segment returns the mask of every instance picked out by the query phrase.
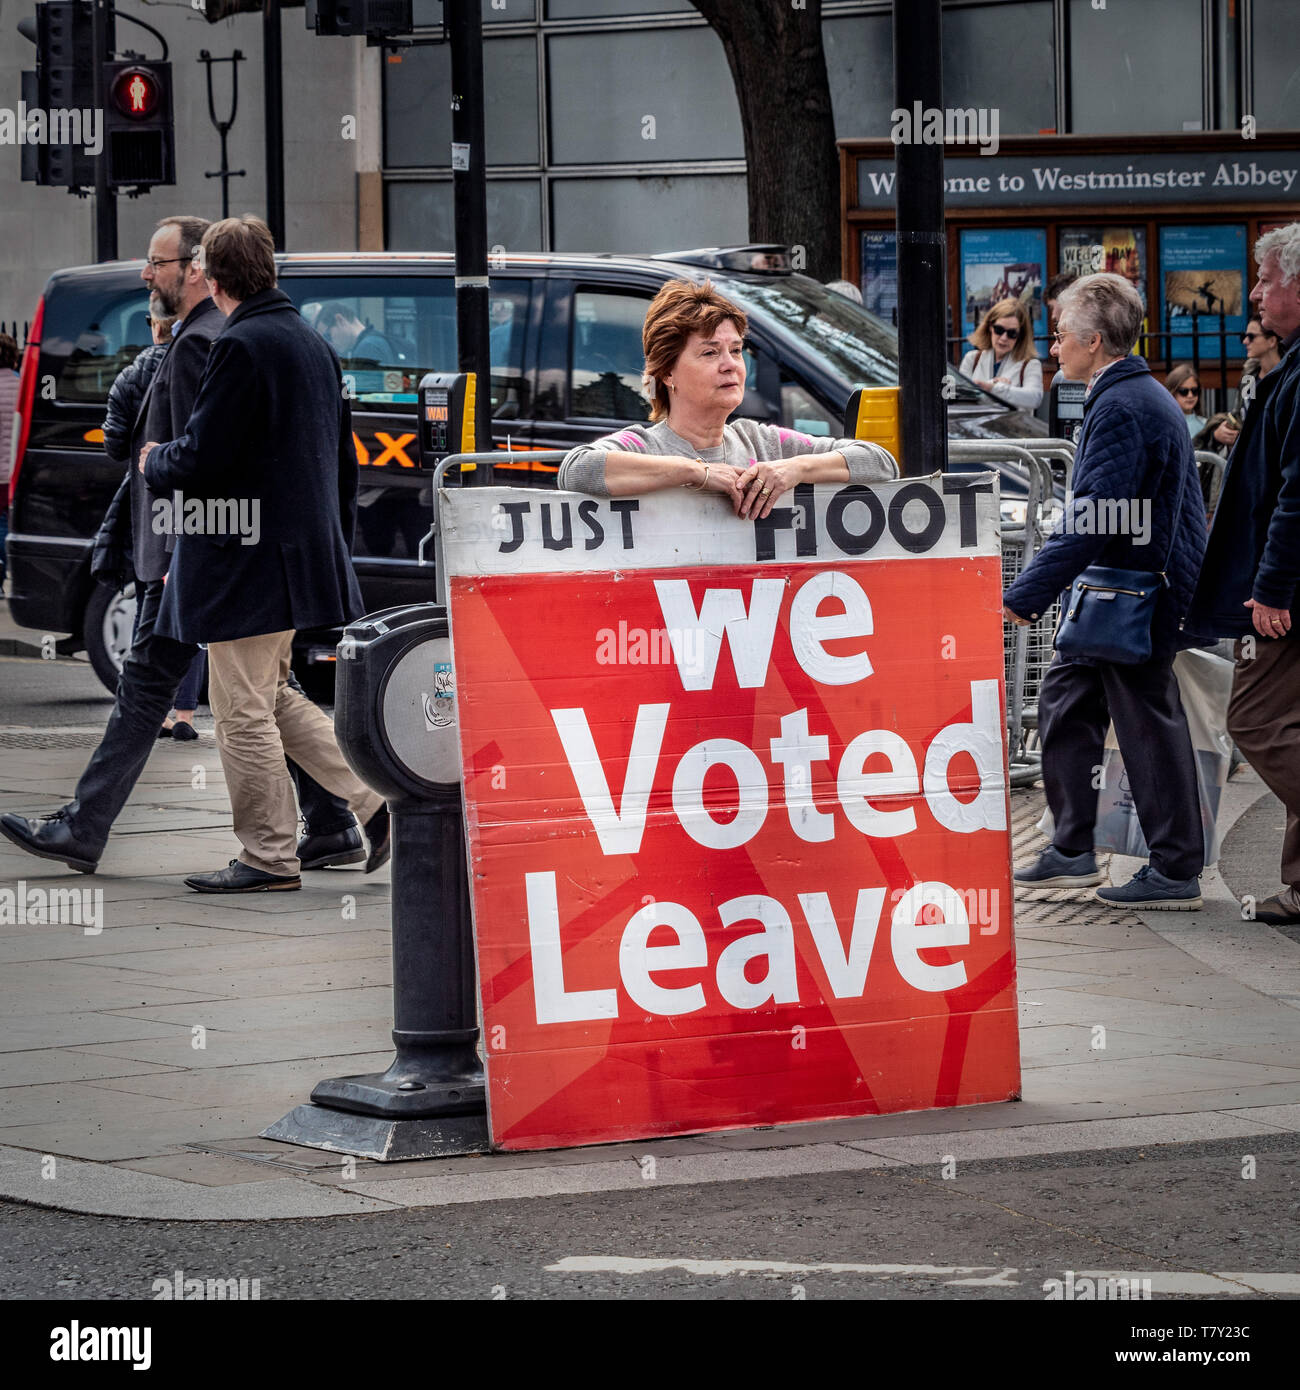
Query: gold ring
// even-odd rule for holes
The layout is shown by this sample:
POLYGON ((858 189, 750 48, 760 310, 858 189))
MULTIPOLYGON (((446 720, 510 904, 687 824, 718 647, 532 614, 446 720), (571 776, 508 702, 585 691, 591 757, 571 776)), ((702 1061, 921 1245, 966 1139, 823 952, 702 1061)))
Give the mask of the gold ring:
POLYGON ((770 494, 772 490, 770 487, 765 487, 760 490, 760 496, 765 496, 770 494))

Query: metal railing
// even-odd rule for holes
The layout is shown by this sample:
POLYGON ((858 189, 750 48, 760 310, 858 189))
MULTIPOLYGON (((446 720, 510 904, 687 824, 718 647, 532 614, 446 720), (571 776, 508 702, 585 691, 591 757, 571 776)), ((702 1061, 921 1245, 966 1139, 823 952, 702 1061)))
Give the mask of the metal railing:
POLYGON ((1207 523, 1212 519, 1217 506, 1228 461, 1217 452, 1205 450, 1196 450, 1194 456, 1201 479, 1203 494, 1206 503, 1207 523), (1205 484, 1208 476, 1208 486, 1205 484))
POLYGON ((448 472, 454 467, 463 474, 466 464, 472 464, 476 471, 482 466, 487 470, 484 485, 495 485, 494 466, 498 463, 531 463, 536 462, 559 465, 567 454, 565 450, 513 451, 506 453, 498 450, 452 455, 445 458, 434 469, 432 489, 432 521, 430 529, 420 541, 417 550, 418 562, 422 565, 435 565, 435 602, 444 606, 447 601, 445 588, 439 508, 439 491, 448 472), (427 547, 431 542, 434 547, 434 560, 427 559, 427 547))
MULTIPOLYGON (((1028 479, 1024 521, 1002 523, 1001 563, 1003 588, 1009 587, 1035 557, 1054 522, 1056 485, 1061 482, 1068 490, 1073 472, 1075 448, 1070 441, 1058 439, 1022 439, 1018 440, 949 441, 950 459, 974 463, 1013 463, 1024 470, 1028 479)), ((1004 668, 1007 703, 1009 781, 1013 787, 1031 785, 1041 774, 1041 755, 1037 733, 1037 700, 1042 681, 1053 654, 1053 639, 1059 615, 1059 602, 1055 602, 1037 619, 1023 626, 1004 622, 1004 668)))
MULTIPOLYGON (((1001 568, 1004 589, 1014 581, 1036 555, 1052 525, 1057 484, 1062 481, 1068 489, 1074 462, 1074 445, 1069 440, 1036 438, 1017 440, 949 440, 949 459, 971 463, 1012 464, 1024 470, 1027 480, 1025 521, 1002 525, 1001 568)), ((1004 667, 1007 702, 1009 774, 1011 786, 1029 786, 1041 773, 1041 755, 1037 747, 1037 701, 1039 688, 1051 658, 1059 605, 1055 603, 1035 621, 1025 626, 1004 623, 1004 667)), ((433 514, 431 527, 418 546, 420 564, 435 564, 436 602, 446 604, 438 492, 449 472, 470 463, 491 466, 502 457, 497 451, 449 456, 438 465, 433 476, 433 514), (433 561, 426 556, 430 543, 435 548, 433 561)), ((510 454, 511 461, 557 463, 565 457, 562 450, 510 454)))

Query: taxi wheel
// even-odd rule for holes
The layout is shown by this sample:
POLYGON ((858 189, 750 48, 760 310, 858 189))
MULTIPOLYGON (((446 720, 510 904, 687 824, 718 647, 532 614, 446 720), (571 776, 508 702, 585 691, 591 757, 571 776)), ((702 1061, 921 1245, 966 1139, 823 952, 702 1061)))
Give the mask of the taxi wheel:
POLYGON ((131 645, 136 608, 135 589, 133 583, 120 593, 96 582, 87 603, 83 620, 83 639, 90 663, 102 683, 111 691, 116 691, 119 674, 131 645))

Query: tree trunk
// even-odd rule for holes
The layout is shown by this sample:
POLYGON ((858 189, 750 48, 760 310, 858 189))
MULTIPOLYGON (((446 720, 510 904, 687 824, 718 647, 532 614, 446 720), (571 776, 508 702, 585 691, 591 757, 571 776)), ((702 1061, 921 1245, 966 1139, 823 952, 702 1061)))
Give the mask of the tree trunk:
POLYGON ((749 236, 755 242, 776 242, 803 248, 802 258, 796 253, 796 267, 825 282, 841 275, 839 173, 831 99, 821 31, 821 0, 694 0, 695 6, 722 40, 736 88, 742 118, 748 175, 749 236))

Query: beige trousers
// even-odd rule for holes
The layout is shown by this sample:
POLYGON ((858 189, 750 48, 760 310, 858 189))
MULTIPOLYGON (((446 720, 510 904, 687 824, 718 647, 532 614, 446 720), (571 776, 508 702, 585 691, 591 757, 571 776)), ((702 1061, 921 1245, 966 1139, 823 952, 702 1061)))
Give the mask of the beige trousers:
POLYGON ((1286 812, 1280 871, 1282 882, 1295 893, 1300 892, 1300 636, 1277 639, 1255 638, 1255 655, 1245 659, 1241 640, 1235 646, 1236 660, 1234 682, 1227 717, 1227 730, 1263 782, 1282 802, 1286 812))
POLYGON ((383 798, 357 778, 345 761, 336 740, 332 721, 313 703, 288 686, 293 630, 209 644, 209 693, 219 751, 232 807, 235 833, 244 848, 238 859, 254 868, 281 876, 297 875, 297 804, 285 760, 286 754, 331 793, 343 798, 363 825, 383 806, 383 798))

